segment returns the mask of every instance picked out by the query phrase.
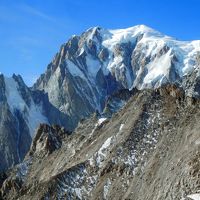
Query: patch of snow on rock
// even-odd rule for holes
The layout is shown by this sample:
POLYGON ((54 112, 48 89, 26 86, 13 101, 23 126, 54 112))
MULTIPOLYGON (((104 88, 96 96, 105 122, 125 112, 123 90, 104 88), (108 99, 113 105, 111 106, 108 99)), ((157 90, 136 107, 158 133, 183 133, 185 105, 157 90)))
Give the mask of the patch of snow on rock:
POLYGON ((95 78, 97 74, 101 67, 101 65, 99 61, 92 58, 93 57, 87 56, 86 59, 87 69, 90 75, 95 78))
POLYGON ((78 66, 74 64, 74 63, 69 60, 65 61, 67 62, 67 67, 72 76, 77 76, 81 78, 85 79, 85 77, 83 73, 78 67, 78 66))
POLYGON ((122 130, 124 126, 124 124, 121 124, 119 130, 119 131, 123 131, 122 130))
POLYGON ((97 156, 96 161, 99 166, 103 165, 102 164, 102 162, 107 155, 108 149, 111 144, 112 138, 113 137, 109 137, 103 144, 97 153, 97 156))
POLYGON ((42 114, 42 110, 41 106, 35 105, 32 101, 31 106, 29 109, 28 122, 28 126, 31 134, 31 138, 32 136, 33 138, 35 131, 40 123, 44 123, 48 124, 48 119, 42 114))
POLYGON ((105 200, 106 198, 107 200, 107 196, 111 185, 111 182, 109 178, 108 177, 106 184, 104 186, 104 196, 103 194, 105 200))
POLYGON ((9 78, 5 77, 6 93, 6 95, 7 101, 12 113, 14 114, 15 109, 17 109, 21 111, 22 112, 24 112, 26 108, 26 104, 19 93, 18 89, 18 85, 16 81, 12 78, 9 78))
POLYGON ((99 118, 97 124, 97 126, 99 126, 106 120, 108 119, 106 118, 99 118))
POLYGON ((200 200, 200 194, 198 192, 197 194, 193 194, 186 196, 194 200, 200 200))

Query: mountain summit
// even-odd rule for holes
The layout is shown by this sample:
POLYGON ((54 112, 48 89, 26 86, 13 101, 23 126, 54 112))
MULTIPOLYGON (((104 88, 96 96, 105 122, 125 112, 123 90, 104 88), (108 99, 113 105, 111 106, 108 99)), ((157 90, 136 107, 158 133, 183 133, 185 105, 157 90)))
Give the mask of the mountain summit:
POLYGON ((130 89, 135 88, 139 89, 150 88, 156 88, 168 83, 175 83, 184 87, 183 81, 186 76, 192 73, 198 73, 199 69, 200 51, 200 41, 179 41, 164 35, 144 25, 140 25, 125 29, 108 30, 98 27, 90 28, 79 36, 74 36, 69 39, 67 43, 63 44, 53 60, 48 66, 47 71, 43 73, 34 85, 33 89, 44 91, 48 96, 50 101, 56 108, 67 116, 68 123, 67 127, 72 129, 76 126, 78 121, 96 110, 100 112, 104 109, 106 98, 115 92, 121 89, 130 89))

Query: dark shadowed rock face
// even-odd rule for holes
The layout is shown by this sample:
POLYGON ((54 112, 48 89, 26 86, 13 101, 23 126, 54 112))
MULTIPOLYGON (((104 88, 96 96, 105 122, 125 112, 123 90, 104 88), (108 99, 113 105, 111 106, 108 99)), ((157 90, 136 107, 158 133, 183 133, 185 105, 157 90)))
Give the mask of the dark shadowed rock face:
POLYGON ((57 149, 59 149, 62 145, 62 139, 67 135, 71 133, 69 132, 68 132, 63 128, 65 127, 61 128, 61 127, 57 125, 51 126, 45 124, 41 124, 38 128, 36 132, 36 134, 32 142, 32 143, 29 154, 30 156, 34 154, 41 153, 45 156, 47 156, 57 149))
MULTIPOLYGON (((155 90, 151 90, 135 91, 127 103, 116 113, 109 119, 103 118, 99 118, 98 114, 88 119, 81 121, 73 134, 70 135, 57 126, 53 127, 46 125, 42 125, 39 127, 32 144, 31 150, 22 163, 9 172, 0 190, 3 199, 131 199, 135 200, 188 199, 187 196, 199 192, 199 137, 200 103, 198 99, 191 101, 191 97, 186 96, 184 90, 174 85, 167 85, 155 90)), ((116 96, 128 96, 127 92, 124 91, 116 96)))

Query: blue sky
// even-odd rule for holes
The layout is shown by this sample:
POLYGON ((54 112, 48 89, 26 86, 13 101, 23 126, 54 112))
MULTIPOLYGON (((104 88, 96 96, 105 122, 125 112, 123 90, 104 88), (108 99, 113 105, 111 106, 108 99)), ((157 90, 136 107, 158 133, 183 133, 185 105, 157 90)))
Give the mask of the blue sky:
POLYGON ((28 85, 31 85, 40 74, 44 72, 48 63, 50 62, 62 43, 66 42, 69 37, 74 34, 79 34, 90 27, 99 26, 111 29, 120 28, 124 28, 140 24, 144 24, 164 33, 182 40, 191 40, 200 39, 200 0, 99 0, 35 0, 0 0, 0 72, 10 77, 13 73, 21 74, 28 85))

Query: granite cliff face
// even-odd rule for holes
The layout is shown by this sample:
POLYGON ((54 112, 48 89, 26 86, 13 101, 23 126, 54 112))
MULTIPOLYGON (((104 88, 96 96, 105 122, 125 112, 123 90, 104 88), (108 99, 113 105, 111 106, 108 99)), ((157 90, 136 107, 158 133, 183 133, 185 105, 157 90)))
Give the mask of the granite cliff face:
POLYGON ((13 75, 11 79, 0 74, 0 144, 0 154, 1 158, 0 172, 20 162, 23 162, 0 176, 1 194, 3 199, 32 199, 52 198, 57 199, 118 199, 179 199, 199 190, 198 175, 199 164, 198 157, 198 144, 200 81, 200 41, 178 41, 143 25, 126 29, 108 30, 98 27, 89 29, 79 36, 73 36, 64 44, 46 70, 31 88, 27 87, 20 76, 13 75), (159 190, 155 189, 161 185, 164 186, 159 190), (144 191, 148 186, 150 193, 144 191), (181 159, 182 164, 175 159, 181 159), (166 173, 161 173, 162 169, 166 173), (181 178, 184 174, 185 178, 181 178))

